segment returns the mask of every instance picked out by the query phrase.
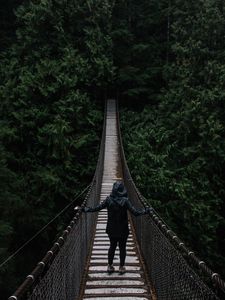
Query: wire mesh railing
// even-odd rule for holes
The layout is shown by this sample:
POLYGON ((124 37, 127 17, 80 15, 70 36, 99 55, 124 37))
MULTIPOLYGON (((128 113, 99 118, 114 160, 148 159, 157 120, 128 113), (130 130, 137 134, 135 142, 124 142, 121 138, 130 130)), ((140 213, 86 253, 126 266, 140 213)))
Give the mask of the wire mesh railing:
MULTIPOLYGON (((134 226, 137 238, 148 272, 149 279, 152 284, 153 293, 157 299, 181 300, 200 299, 224 299, 225 283, 216 272, 215 273, 189 249, 185 245, 157 214, 153 208, 151 214, 140 218, 136 218, 132 217, 132 222, 134 226), (210 288, 203 278, 211 284, 210 288)), ((125 157, 119 125, 119 116, 117 117, 120 147, 120 153, 122 164, 124 180, 130 198, 134 206, 150 206, 146 199, 140 193, 136 187, 132 179, 125 157)))
MULTIPOLYGON (((77 299, 79 296, 81 285, 86 263, 94 233, 97 214, 91 214, 91 215, 81 214, 80 210, 76 212, 74 217, 61 236, 57 240, 41 261, 37 264, 36 268, 29 274, 23 283, 19 287, 12 296, 7 299, 12 300, 23 299, 36 300, 44 299, 47 300, 60 300, 77 299)), ((96 206, 100 198, 101 186, 104 163, 105 135, 105 128, 106 122, 104 118, 102 137, 98 161, 94 177, 84 201, 83 200, 82 206, 96 206)))

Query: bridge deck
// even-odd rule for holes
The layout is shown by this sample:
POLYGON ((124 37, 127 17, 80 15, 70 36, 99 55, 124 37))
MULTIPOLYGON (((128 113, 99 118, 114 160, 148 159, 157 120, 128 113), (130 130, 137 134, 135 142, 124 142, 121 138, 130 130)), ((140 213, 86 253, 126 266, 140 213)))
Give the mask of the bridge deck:
MULTIPOLYGON (((83 299, 87 300, 91 300, 103 299, 107 300, 114 299, 130 300, 134 299, 143 300, 151 299, 144 276, 144 272, 139 258, 132 228, 131 229, 127 244, 127 253, 125 266, 127 271, 124 275, 119 275, 118 271, 119 265, 119 251, 117 248, 114 259, 115 272, 111 274, 106 273, 107 265, 107 257, 109 245, 109 240, 105 231, 107 219, 107 210, 103 210, 98 213, 96 229, 92 251, 86 278, 86 286, 85 284, 83 299)), ((105 156, 103 178, 101 190, 101 201, 105 199, 110 193, 112 189, 112 186, 116 179, 121 178, 121 168, 118 147, 118 140, 116 120, 116 106, 114 100, 109 100, 107 106, 106 135, 105 156)))

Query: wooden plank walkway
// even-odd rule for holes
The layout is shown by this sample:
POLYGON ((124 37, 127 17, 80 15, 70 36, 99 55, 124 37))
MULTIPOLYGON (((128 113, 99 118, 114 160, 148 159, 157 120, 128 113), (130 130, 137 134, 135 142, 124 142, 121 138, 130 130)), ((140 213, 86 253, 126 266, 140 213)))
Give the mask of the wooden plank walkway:
MULTIPOLYGON (((93 246, 88 271, 86 285, 85 284, 83 299, 88 300, 119 300, 117 299, 126 300, 144 300, 151 299, 144 276, 143 270, 137 252, 133 231, 130 228, 130 233, 127 244, 127 253, 125 265, 127 272, 120 276, 118 272, 119 266, 119 251, 117 248, 114 259, 115 272, 111 274, 107 274, 107 259, 109 244, 108 236, 105 232, 107 220, 107 210, 105 209, 98 213, 97 223, 93 246)), ((111 193, 113 183, 119 178, 121 178, 121 168, 118 147, 118 140, 116 120, 116 105, 115 100, 108 100, 107 107, 106 132, 106 136, 105 155, 103 179, 101 191, 101 202, 111 193)))

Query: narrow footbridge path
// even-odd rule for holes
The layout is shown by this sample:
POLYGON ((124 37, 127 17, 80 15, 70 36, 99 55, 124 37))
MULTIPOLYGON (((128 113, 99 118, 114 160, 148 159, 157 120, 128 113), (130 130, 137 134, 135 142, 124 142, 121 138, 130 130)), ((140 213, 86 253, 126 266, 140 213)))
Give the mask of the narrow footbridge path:
MULTIPOLYGON (((199 259, 197 255, 187 247, 152 208, 148 215, 137 218, 129 216, 130 233, 127 245, 127 255, 125 264, 127 271, 123 276, 118 274, 119 260, 118 248, 114 260, 115 272, 111 274, 106 273, 109 241, 105 232, 107 217, 107 211, 103 210, 98 213, 83 214, 80 210, 76 210, 72 220, 46 254, 9 299, 10 300, 26 299, 33 300, 120 300, 145 300, 150 299, 157 300, 212 300, 225 299, 225 283, 216 272, 212 271, 203 260, 199 259)), ((123 179, 128 192, 129 198, 135 207, 142 208, 150 205, 137 189, 133 181, 125 158, 119 124, 117 101, 109 99, 106 104, 104 123, 98 162, 92 182, 89 187, 86 197, 83 199, 82 206, 95 207, 111 193, 113 183, 118 179, 123 179)))
MULTIPOLYGON (((145 300, 150 299, 150 297, 144 274, 137 251, 136 243, 133 230, 130 227, 130 233, 127 244, 126 268, 127 272, 120 276, 118 272, 119 266, 119 252, 117 248, 114 259, 115 272, 109 275, 106 270, 107 264, 107 256, 109 245, 109 241, 108 236, 105 232, 107 219, 107 210, 105 209, 98 213, 96 231, 94 237, 94 241, 90 259, 83 299, 90 300, 99 299, 114 300, 119 299, 124 300, 141 299, 145 300)), ((111 192, 113 183, 117 180, 122 178, 122 173, 119 150, 118 146, 119 142, 117 128, 117 117, 115 100, 109 100, 107 106, 105 151, 104 162, 103 177, 101 187, 101 193, 100 200, 103 201, 111 192)))

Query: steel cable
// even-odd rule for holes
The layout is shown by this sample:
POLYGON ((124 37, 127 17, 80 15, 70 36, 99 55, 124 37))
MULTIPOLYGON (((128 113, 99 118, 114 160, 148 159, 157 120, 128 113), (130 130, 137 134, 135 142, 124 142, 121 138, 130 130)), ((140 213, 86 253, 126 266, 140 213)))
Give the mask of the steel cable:
POLYGON ((44 226, 35 234, 20 247, 12 254, 3 262, 0 264, 0 268, 2 267, 21 252, 26 246, 38 236, 47 228, 48 228, 50 224, 51 224, 66 211, 74 204, 74 202, 84 194, 90 186, 89 184, 80 194, 76 196, 74 200, 70 203, 63 209, 53 218, 44 226))

